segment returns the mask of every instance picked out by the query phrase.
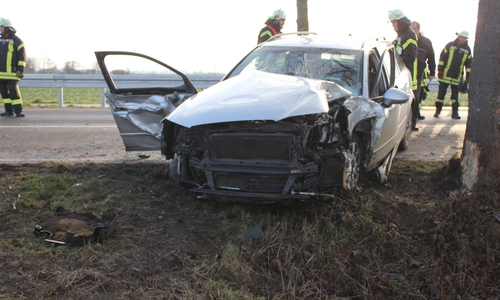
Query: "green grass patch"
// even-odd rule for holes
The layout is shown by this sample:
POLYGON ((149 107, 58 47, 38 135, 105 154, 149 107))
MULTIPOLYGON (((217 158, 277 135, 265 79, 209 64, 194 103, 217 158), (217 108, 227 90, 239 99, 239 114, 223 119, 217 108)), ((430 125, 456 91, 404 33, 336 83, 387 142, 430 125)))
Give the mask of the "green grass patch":
MULTIPOLYGON (((21 92, 23 100, 23 105, 27 107, 46 106, 52 107, 53 106, 57 106, 58 102, 58 88, 22 88, 21 92)), ((64 105, 91 104, 100 105, 101 101, 101 96, 102 88, 64 88, 63 91, 64 105)))
MULTIPOLYGON (((422 106, 435 106, 435 103, 437 99, 437 92, 427 92, 427 98, 422 102, 422 106)), ((459 93, 459 98, 458 96, 459 102, 459 106, 464 107, 468 107, 468 100, 469 94, 465 94, 459 93)), ((451 101, 450 96, 451 98, 451 92, 448 92, 445 96, 444 102, 444 106, 451 106, 451 101)))

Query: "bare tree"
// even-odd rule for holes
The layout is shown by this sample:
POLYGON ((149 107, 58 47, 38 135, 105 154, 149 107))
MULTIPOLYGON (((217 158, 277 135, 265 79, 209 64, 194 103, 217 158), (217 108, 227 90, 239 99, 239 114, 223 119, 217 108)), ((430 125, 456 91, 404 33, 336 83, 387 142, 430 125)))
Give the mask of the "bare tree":
POLYGON ((500 13, 500 0, 480 0, 479 4, 474 53, 472 65, 469 100, 469 112, 461 162, 462 172, 462 183, 470 190, 481 190, 486 189, 497 190, 500 186, 500 138, 500 41, 499 35, 500 31, 500 23, 497 18, 500 13))
POLYGON ((298 31, 309 31, 308 16, 308 7, 307 0, 297 0, 297 27, 298 31))
POLYGON ((48 56, 44 55, 41 61, 40 67, 40 71, 39 72, 43 74, 50 74, 57 73, 57 66, 55 62, 51 59, 48 56))
POLYGON ((81 66, 82 65, 78 62, 73 60, 74 61, 70 61, 66 62, 64 67, 63 72, 65 74, 78 74, 82 73, 82 72, 78 70, 81 66))
POLYGON ((32 74, 36 73, 39 68, 39 63, 37 58, 27 57, 26 61, 26 65, 24 73, 28 74, 32 74))
POLYGON ((94 61, 88 70, 88 72, 86 73, 93 74, 101 74, 101 71, 99 65, 97 61, 94 61))

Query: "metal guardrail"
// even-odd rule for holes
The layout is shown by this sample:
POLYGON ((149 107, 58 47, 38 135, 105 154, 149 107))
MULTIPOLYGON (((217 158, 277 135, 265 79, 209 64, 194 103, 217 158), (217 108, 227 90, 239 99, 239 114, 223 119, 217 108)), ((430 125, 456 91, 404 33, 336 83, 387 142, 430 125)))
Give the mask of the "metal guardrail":
MULTIPOLYGON (((91 75, 67 74, 25 74, 24 78, 19 83, 19 88, 58 88, 58 107, 62 107, 64 99, 64 88, 102 88, 101 97, 101 107, 104 108, 106 104, 104 93, 108 87, 102 75, 101 74, 91 75)), ((142 85, 153 86, 156 82, 161 86, 178 86, 183 84, 179 76, 171 75, 117 75, 112 77, 116 84, 122 87, 127 85, 134 86, 142 85)), ((209 75, 195 74, 193 75, 187 75, 190 79, 196 88, 205 89, 215 84, 221 80, 224 75, 209 75)))
MULTIPOLYGON (((101 95, 101 106, 103 109, 106 105, 105 94, 107 88, 107 84, 101 74, 91 75, 67 74, 25 74, 24 78, 19 83, 19 87, 34 88, 58 88, 58 107, 62 107, 64 99, 64 88, 102 88, 101 95)), ((183 84, 179 77, 175 75, 115 75, 113 78, 116 84, 122 87, 127 85, 134 86, 142 85, 153 86, 155 82, 164 87, 167 81, 169 86, 177 86, 183 84)), ((196 88, 205 89, 217 83, 222 79, 223 75, 217 74, 210 75, 204 74, 193 74, 188 76, 196 88)), ((437 80, 433 80, 429 85, 430 91, 436 92, 438 88, 437 80)))

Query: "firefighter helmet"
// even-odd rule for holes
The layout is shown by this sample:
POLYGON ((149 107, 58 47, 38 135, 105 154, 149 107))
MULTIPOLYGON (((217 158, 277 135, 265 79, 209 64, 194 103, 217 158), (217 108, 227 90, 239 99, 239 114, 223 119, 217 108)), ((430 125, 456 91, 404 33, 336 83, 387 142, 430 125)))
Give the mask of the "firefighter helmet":
POLYGON ((462 32, 457 32, 456 35, 460 37, 463 37, 467 39, 469 38, 469 33, 466 31, 460 31, 462 32))
POLYGON ((399 9, 394 9, 396 10, 389 11, 388 17, 390 22, 397 20, 400 20, 404 18, 405 16, 403 12, 399 9))
POLYGON ((7 28, 12 28, 13 26, 10 20, 2 18, 0 18, 0 26, 3 26, 7 28))
POLYGON ((284 10, 280 8, 280 9, 274 11, 272 16, 268 18, 271 18, 269 19, 281 20, 285 20, 286 18, 286 14, 284 10))

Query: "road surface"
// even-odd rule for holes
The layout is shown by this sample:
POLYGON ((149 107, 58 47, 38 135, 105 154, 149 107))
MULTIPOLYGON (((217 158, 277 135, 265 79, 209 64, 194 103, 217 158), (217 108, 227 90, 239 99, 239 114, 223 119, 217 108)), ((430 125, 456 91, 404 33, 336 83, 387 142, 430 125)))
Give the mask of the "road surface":
MULTIPOLYGON (((158 151, 138 152, 125 152, 119 133, 109 109, 78 109, 74 108, 40 109, 27 109, 25 111, 26 118, 8 117, 0 117, 0 164, 9 163, 28 163, 52 161, 59 162, 121 162, 145 159, 152 160, 164 160, 158 151)), ((467 110, 460 111, 462 120, 451 120, 451 111, 444 109, 440 118, 433 118, 434 109, 430 108, 421 110, 426 119, 419 122, 420 131, 412 133, 412 138, 409 150, 398 153, 397 158, 408 160, 439 161, 447 160, 452 157, 454 153, 461 153, 467 118, 467 110)))

